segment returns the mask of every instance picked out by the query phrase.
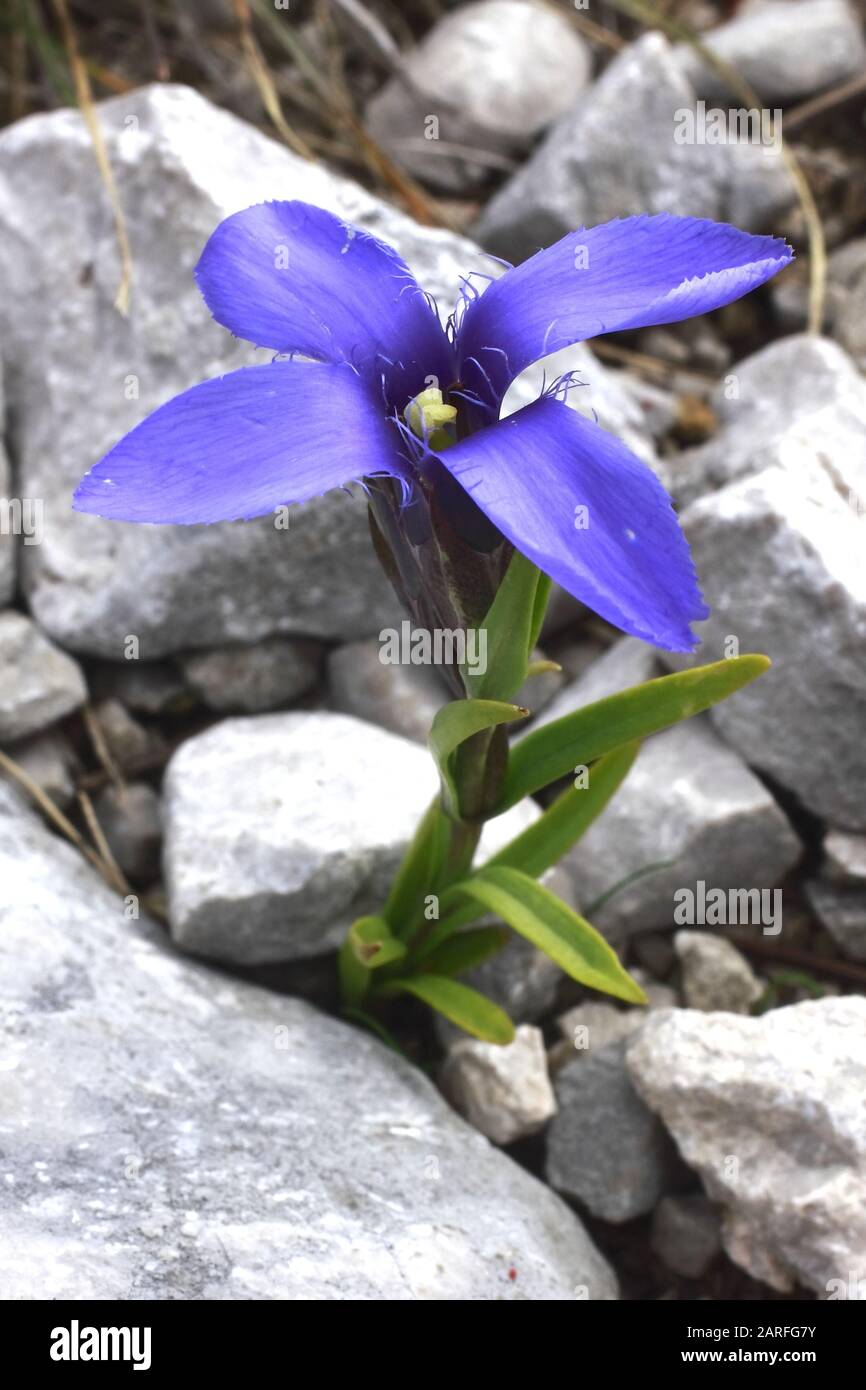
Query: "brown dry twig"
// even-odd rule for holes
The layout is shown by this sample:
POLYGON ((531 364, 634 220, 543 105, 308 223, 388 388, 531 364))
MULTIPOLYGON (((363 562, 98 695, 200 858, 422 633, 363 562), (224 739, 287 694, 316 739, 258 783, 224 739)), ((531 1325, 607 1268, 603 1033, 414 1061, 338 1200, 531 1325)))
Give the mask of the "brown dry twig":
POLYGON ((115 299, 115 307, 124 317, 128 316, 132 269, 131 249, 122 208, 101 129, 96 115, 87 68, 80 55, 74 28, 66 0, 52 0, 56 12, 74 81, 77 100, 90 135, 97 164, 112 212, 121 260, 121 276, 115 299))
POLYGON ((258 89, 266 113, 285 142, 296 154, 310 161, 314 160, 314 154, 300 135, 292 129, 285 117, 277 90, 263 54, 255 38, 252 27, 252 19, 247 0, 233 0, 240 42, 250 73, 258 89))
POLYGON ((785 114, 785 124, 788 130, 800 128, 812 120, 859 96, 866 96, 866 74, 861 75, 804 102, 785 114))
POLYGON ((23 788, 51 823, 55 826, 101 875, 112 888, 117 889, 117 883, 111 875, 106 863, 98 853, 92 849, 74 825, 47 794, 22 767, 0 749, 0 768, 14 781, 23 788))
POLYGON ((85 704, 82 709, 82 718, 90 741, 97 758, 108 779, 120 791, 124 789, 125 783, 121 771, 108 746, 98 717, 90 704, 85 704))
POLYGON ((794 947, 776 944, 737 930, 729 930, 727 934, 735 945, 743 952, 760 960, 798 967, 816 974, 829 976, 866 987, 866 968, 835 957, 826 957, 794 947))
POLYGON ((335 93, 309 54, 301 38, 287 25, 281 24, 277 15, 261 0, 254 0, 255 12, 275 39, 290 54, 300 74, 319 96, 332 121, 351 137, 368 167, 373 173, 402 198, 407 208, 415 220, 425 225, 449 226, 443 213, 413 179, 403 172, 369 134, 344 93, 335 93))
POLYGON ((90 798, 86 791, 78 790, 78 799, 102 865, 102 873, 109 885, 113 887, 124 897, 129 896, 132 891, 110 849, 90 798))

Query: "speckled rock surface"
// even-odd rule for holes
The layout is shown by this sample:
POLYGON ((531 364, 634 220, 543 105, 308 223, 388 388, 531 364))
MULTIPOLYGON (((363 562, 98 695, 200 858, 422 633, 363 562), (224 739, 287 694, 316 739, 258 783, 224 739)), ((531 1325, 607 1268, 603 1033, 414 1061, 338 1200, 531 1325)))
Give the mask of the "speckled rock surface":
MULTIPOLYGON (((244 964, 303 958, 337 947, 354 918, 380 909, 399 862, 439 783, 428 750, 372 725, 341 714, 313 711, 228 719, 184 743, 171 760, 164 780, 165 870, 172 933, 177 943, 193 953, 244 964)), ((526 803, 487 825, 478 852, 486 858, 540 814, 526 803)))
POLYGON ((757 1277, 782 1290, 801 1285, 827 1298, 831 1280, 862 1277, 866 1232, 866 998, 850 996, 801 1003, 749 1019, 730 1014, 678 1010, 653 1013, 628 1049, 628 1068, 644 1101, 662 1118, 688 1164, 700 1173, 708 1195, 725 1206, 724 1245, 732 1259, 757 1277))
POLYGON ((453 1114, 424 1077, 374 1040, 295 1001, 234 982, 174 955, 157 928, 124 918, 123 904, 0 786, 0 925, 2 929, 0 1032, 0 1134, 5 1180, 0 1187, 0 1296, 7 1298, 273 1300, 561 1300, 616 1297, 615 1279, 576 1218, 561 1201, 453 1114), (34 896, 39 891, 39 931, 34 930, 34 896))

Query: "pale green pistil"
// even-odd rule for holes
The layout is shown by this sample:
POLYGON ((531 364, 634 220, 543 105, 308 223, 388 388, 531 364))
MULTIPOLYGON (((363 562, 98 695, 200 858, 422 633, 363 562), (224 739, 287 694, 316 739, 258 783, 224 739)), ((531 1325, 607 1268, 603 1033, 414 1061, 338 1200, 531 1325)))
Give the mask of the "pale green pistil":
POLYGON ((426 438, 431 448, 438 450, 447 447, 455 442, 456 434, 455 423, 457 416, 457 408, 444 402, 442 391, 434 386, 426 389, 410 401, 404 412, 404 420, 414 435, 421 439, 426 438))

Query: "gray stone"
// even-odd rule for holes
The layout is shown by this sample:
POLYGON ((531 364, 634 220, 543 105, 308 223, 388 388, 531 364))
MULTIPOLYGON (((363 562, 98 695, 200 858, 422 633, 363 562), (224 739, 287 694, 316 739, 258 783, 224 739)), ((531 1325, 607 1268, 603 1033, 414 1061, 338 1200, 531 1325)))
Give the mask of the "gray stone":
POLYGON ((821 924, 836 943, 845 957, 855 961, 866 961, 866 885, 855 886, 817 880, 806 884, 806 893, 808 900, 821 924))
POLYGON ((328 658, 328 685, 330 701, 334 709, 370 722, 417 742, 426 743, 434 715, 450 699, 445 685, 430 667, 383 663, 380 659, 380 642, 376 638, 340 646, 328 658))
POLYGON ((119 788, 107 787, 100 794, 95 803, 95 812, 114 858, 125 875, 135 883, 149 883, 158 873, 161 842, 161 819, 159 798, 147 783, 131 783, 119 788))
POLYGON ((175 956, 156 927, 127 919, 121 904, 70 849, 57 841, 0 789, 0 924, 5 948, 0 967, 3 1084, 0 1099, 4 1175, 0 1229, 0 1293, 5 1299, 340 1300, 559 1300, 616 1298, 616 1279, 574 1215, 549 1191, 454 1115, 423 1075, 364 1033, 322 1015, 300 1000, 272 995, 175 956))
MULTIPOLYGON (((822 320, 822 327, 849 353, 862 371, 866 367, 866 330, 864 326, 864 311, 866 307, 866 238, 860 237, 839 245, 828 257, 822 320)), ((801 261, 788 269, 773 282, 770 292, 775 312, 781 324, 790 331, 801 331, 808 323, 809 305, 809 288, 808 265, 801 261)))
POLYGON ((625 1066, 625 1039, 591 1053, 581 1063, 567 1066, 557 1074, 555 1085, 558 1112, 549 1126, 546 1176, 553 1187, 582 1202, 593 1215, 612 1222, 623 1222, 651 1211, 662 1195, 678 1185, 682 1171, 669 1137, 635 1091, 625 1066))
POLYGON ((14 596, 16 584, 16 553, 17 539, 15 533, 16 508, 15 503, 21 504, 21 499, 13 498, 12 474, 5 446, 5 431, 2 427, 5 415, 3 364, 0 358, 0 608, 11 602, 14 596))
POLYGON ((644 979, 651 977, 655 980, 663 980, 669 977, 674 967, 676 958, 670 934, 663 932, 649 933, 637 937, 633 944, 634 957, 641 963, 644 979))
POLYGON ((747 961, 730 941, 708 931, 679 931, 674 938, 674 945, 681 964, 683 991, 687 1007, 707 1012, 722 1011, 746 1015, 763 992, 763 987, 747 961))
POLYGON ((559 632, 548 639, 547 648, 552 658, 558 662, 562 668, 566 685, 573 683, 586 673, 591 665, 603 655, 607 649, 605 645, 595 638, 570 632, 559 632))
POLYGON ((784 813, 739 756, 716 736, 706 717, 701 715, 647 740, 630 773, 602 813, 562 862, 573 880, 578 897, 596 927, 617 943, 636 932, 673 925, 680 900, 673 896, 682 888, 697 893, 697 883, 726 890, 743 887, 769 889, 780 882, 799 857, 801 847, 784 813), (666 865, 637 879, 590 913, 593 902, 629 876, 654 864, 666 865))
MULTIPOLYGON (((677 990, 671 985, 660 982, 650 975, 647 970, 639 966, 633 966, 629 971, 633 979, 640 985, 647 997, 647 1006, 633 1006, 631 1012, 638 1018, 642 1017, 647 1009, 656 1009, 678 1007, 681 1001, 677 990)), ((646 939, 643 935, 635 940, 635 948, 646 939)), ((640 953, 635 949, 635 956, 640 953)))
POLYGON ((702 1277, 721 1250, 721 1221, 718 1207, 701 1193, 662 1197, 653 1215, 651 1238, 652 1248, 670 1270, 684 1277, 697 1279, 702 1277))
POLYGON ((99 702, 94 708, 94 715, 100 729, 109 754, 122 772, 141 772, 158 764, 167 753, 167 746, 158 731, 146 727, 136 720, 119 700, 110 699, 99 702))
POLYGON ((726 1206, 723 1243, 732 1260, 779 1290, 801 1284, 824 1298, 833 1292, 831 1280, 863 1279, 866 1238, 866 1113, 862 1100, 866 1075, 866 998, 848 996, 801 1003, 753 1018, 679 1010, 652 1014, 628 1050, 628 1066, 639 1092, 672 1133, 686 1162, 700 1173, 709 1198, 726 1206))
POLYGON ((143 662, 136 660, 117 662, 94 662, 90 668, 91 686, 96 698, 117 700, 134 714, 155 715, 171 715, 188 711, 194 703, 194 697, 183 677, 174 665, 168 662, 143 662))
POLYGON ((866 836, 838 830, 830 830, 827 835, 823 844, 825 870, 828 876, 841 882, 866 885, 866 836))
POLYGON ((528 147, 543 130, 566 111, 590 78, 591 60, 587 46, 565 16, 544 5, 517 0, 481 0, 446 14, 403 59, 401 75, 391 78, 367 106, 367 128, 385 150, 419 178, 446 191, 459 192, 473 188, 497 169, 512 167, 509 156, 528 147))
POLYGON ((513 1042, 505 1046, 465 1038, 452 1045, 441 1073, 441 1087, 460 1113, 477 1129, 497 1144, 508 1144, 538 1132, 556 1112, 556 1101, 548 1074, 542 1033, 537 1027, 525 1024, 517 1028, 513 1042))
POLYGON ((41 546, 22 547, 26 591, 32 609, 49 634, 72 649, 121 661, 127 635, 138 636, 142 661, 179 651, 283 634, 338 640, 377 632, 398 608, 373 554, 362 499, 338 491, 291 511, 289 530, 276 529, 273 516, 246 523, 185 527, 124 525, 69 511, 76 482, 121 435, 162 402, 200 380, 270 357, 240 343, 211 319, 191 274, 203 246, 221 218, 262 199, 301 199, 327 208, 394 244, 447 314, 458 296, 461 274, 492 266, 470 242, 445 231, 423 228, 361 188, 296 155, 186 87, 154 85, 99 104, 98 117, 131 237, 134 274, 129 318, 112 309, 120 271, 112 217, 83 118, 76 109, 33 115, 1 133, 0 232, 5 251, 0 272, 0 326, 10 366, 8 393, 22 491, 45 500, 45 535, 41 546))
POLYGON ((828 302, 833 334, 856 361, 861 370, 866 369, 866 275, 866 238, 859 238, 834 252, 829 259, 828 272, 828 302))
POLYGON ((772 465, 787 468, 794 476, 805 477, 816 467, 823 469, 842 493, 859 496, 861 510, 866 508, 866 382, 849 356, 831 340, 802 333, 776 341, 738 364, 711 394, 710 404, 718 419, 718 430, 706 444, 686 451, 666 462, 670 484, 680 508, 713 490, 772 465))
MULTIPOLYGON (((64 810, 72 801, 75 793, 75 785, 79 764, 73 747, 59 730, 51 730, 9 746, 4 751, 57 806, 64 810)), ((20 793, 26 804, 31 805, 29 793, 20 788, 20 793)), ((0 769, 0 777, 6 778, 6 772, 0 769)), ((19 786, 10 779, 10 785, 19 786)))
POLYGON ((34 623, 15 611, 0 612, 0 744, 25 738, 46 728, 77 709, 87 698, 86 686, 79 666, 70 656, 55 646, 34 623))
POLYGON ((644 428, 654 440, 663 439, 677 424, 680 411, 677 393, 636 376, 631 376, 624 371, 612 375, 635 403, 640 413, 644 428))
MULTIPOLYGON (((866 515, 859 515, 826 469, 804 465, 796 471, 776 464, 693 503, 682 517, 711 617, 699 627, 703 641, 693 660, 700 665, 730 653, 732 636, 742 652, 766 652, 773 666, 764 676, 713 709, 712 718, 719 732, 748 762, 791 790, 807 808, 836 825, 866 830, 866 746, 861 735, 866 717, 866 568, 863 564, 866 515)), ((688 664, 665 653, 669 665, 688 664)))
POLYGON ((772 223, 794 200, 794 189, 778 150, 742 141, 716 145, 677 143, 677 113, 695 107, 695 91, 681 72, 676 55, 661 33, 648 33, 617 55, 601 77, 551 130, 529 160, 489 202, 474 230, 479 240, 497 254, 516 260, 523 258, 578 227, 593 225, 623 215, 664 212, 728 221, 747 230, 759 230, 772 223))
MULTIPOLYGON (((228 719, 183 743, 169 762, 164 782, 165 872, 172 935, 185 950, 217 959, 248 964, 308 957, 337 947, 354 918, 380 909, 398 864, 439 782, 428 751, 370 724, 336 713, 299 712, 228 719)), ((480 846, 482 858, 494 852, 540 814, 526 804, 488 824, 480 846)))
POLYGON ((645 1016, 645 1009, 624 1010, 602 1001, 588 1000, 573 1007, 557 1018, 556 1025, 564 1040, 571 1044, 575 1057, 585 1057, 629 1036, 640 1026, 645 1016))
POLYGON ((673 989, 652 979, 639 967, 632 967, 629 972, 647 995, 647 1005, 619 1007, 605 1001, 589 998, 574 1006, 556 1019, 556 1025, 562 1037, 549 1051, 548 1060, 551 1072, 556 1073, 575 1059, 584 1057, 631 1036, 641 1027, 648 1009, 677 1007, 680 1001, 673 989))
POLYGON ((253 646, 231 646, 190 653, 179 658, 179 664, 188 683, 210 708, 218 712, 258 713, 291 703, 316 685, 322 661, 322 649, 319 643, 275 637, 263 640, 253 646))
MULTIPOLYGON (((866 63, 866 52, 861 19, 847 0, 746 0, 731 20, 701 35, 701 43, 731 68, 766 102, 789 103, 842 83, 858 75, 866 63)), ((739 94, 732 91, 723 78, 690 47, 684 45, 676 51, 682 67, 700 96, 708 101, 735 99, 734 106, 744 105, 739 94)))

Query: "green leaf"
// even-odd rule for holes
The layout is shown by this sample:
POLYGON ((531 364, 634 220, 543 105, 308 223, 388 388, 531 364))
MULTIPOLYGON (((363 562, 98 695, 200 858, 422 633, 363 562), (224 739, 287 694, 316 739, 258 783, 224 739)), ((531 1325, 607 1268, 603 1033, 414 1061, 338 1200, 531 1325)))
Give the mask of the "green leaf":
POLYGON ((481 1040, 501 1044, 508 1044, 514 1039, 514 1025, 507 1015, 495 1004, 477 991, 457 981, 445 977, 425 974, 414 978, 393 980, 380 987, 377 993, 382 998, 398 993, 412 994, 439 1012, 457 1026, 481 1040))
MULTIPOLYGON (((561 859, 603 810, 630 770, 640 748, 640 743, 631 743, 617 749, 596 761, 590 768, 588 784, 585 789, 567 788, 538 819, 481 867, 486 868, 501 865, 518 869, 536 879, 561 859)), ((440 900, 441 921, 425 942, 415 959, 426 960, 443 941, 482 915, 484 910, 476 903, 464 901, 454 886, 440 900)))
POLYGON ((450 836, 450 824, 441 807, 440 797, 437 795, 422 819, 392 883, 382 914, 397 937, 404 938, 409 935, 422 910, 425 897, 436 891, 440 874, 444 863, 450 836))
POLYGON ((581 765, 586 765, 625 743, 640 739, 704 710, 723 699, 765 672, 771 663, 765 655, 746 655, 661 677, 581 708, 532 732, 512 749, 500 803, 496 809, 496 815, 581 765))
POLYGON ((457 933, 444 940, 425 957, 424 969, 438 975, 453 976, 472 969, 493 955, 507 943, 509 936, 507 929, 493 926, 457 933))
POLYGON ((380 916, 367 916, 357 919, 351 926, 341 947, 338 962, 343 998, 348 1005, 357 1006, 367 993, 371 972, 406 956, 406 946, 392 935, 388 923, 380 916))
POLYGON ((596 761, 589 770, 588 785, 583 789, 569 787, 557 797, 539 818, 481 867, 485 868, 502 865, 515 868, 537 879, 572 847, 604 809, 632 767, 640 747, 638 742, 624 745, 596 761))
POLYGON ((526 874, 511 867, 483 867, 460 886, 461 890, 494 913, 546 954, 570 976, 581 983, 632 1003, 646 1003, 645 993, 628 974, 607 942, 593 927, 564 903, 526 874))
POLYGON ((534 600, 533 611, 527 647, 527 656, 531 653, 538 641, 540 635, 547 609, 552 583, 549 576, 540 571, 534 600))
POLYGON ((538 659, 530 662, 526 672, 526 679, 539 675, 551 672, 557 673, 561 673, 563 668, 559 663, 548 659, 538 659))
POLYGON ((491 606, 481 625, 486 634, 486 671, 475 675, 469 667, 461 668, 467 691, 472 698, 507 700, 518 691, 525 680, 529 655, 535 643, 534 633, 543 581, 548 585, 544 593, 544 606, 550 582, 523 554, 515 551, 491 606))
POLYGON ((443 799, 447 813, 455 819, 459 819, 460 813, 458 788, 455 780, 454 755, 461 744, 481 731, 525 717, 529 712, 522 707, 491 700, 466 699, 453 701, 439 710, 434 718, 428 742, 439 769, 443 790, 443 799))

